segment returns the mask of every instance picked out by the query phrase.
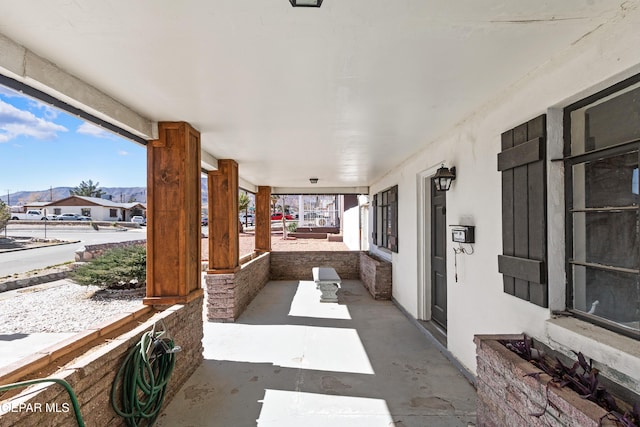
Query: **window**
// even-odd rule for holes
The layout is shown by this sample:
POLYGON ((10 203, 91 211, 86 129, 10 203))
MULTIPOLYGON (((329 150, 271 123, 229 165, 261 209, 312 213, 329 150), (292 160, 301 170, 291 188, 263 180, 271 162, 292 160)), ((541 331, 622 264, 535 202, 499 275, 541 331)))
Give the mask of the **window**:
POLYGON ((565 175, 567 182, 567 241, 568 309, 578 315, 634 337, 640 336, 640 268, 639 235, 640 229, 638 176, 640 144, 640 84, 636 78, 575 104, 565 109, 565 175))
POLYGON ((91 209, 89 208, 81 208, 81 215, 84 216, 90 217, 91 215, 91 209))
POLYGON ((375 195, 373 199, 374 211, 373 220, 374 220, 372 237, 374 242, 377 246, 384 247, 394 252, 398 252, 398 187, 394 186, 375 195))
POLYGON ((61 213, 61 208, 54 208, 53 210, 53 214, 56 215, 61 215, 62 211, 61 213))
POLYGON ((109 217, 112 218, 117 218, 118 216, 118 209, 110 209, 109 212, 109 217))

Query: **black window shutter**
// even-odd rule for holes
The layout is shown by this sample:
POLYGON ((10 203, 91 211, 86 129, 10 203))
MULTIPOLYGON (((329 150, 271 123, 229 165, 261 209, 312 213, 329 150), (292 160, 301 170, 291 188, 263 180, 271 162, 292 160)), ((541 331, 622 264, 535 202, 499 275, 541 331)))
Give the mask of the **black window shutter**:
POLYGON ((398 219, 397 215, 398 211, 398 187, 396 186, 389 190, 389 217, 390 227, 387 244, 388 249, 394 252, 398 253, 398 219))
POLYGON ((373 209, 373 224, 372 239, 373 243, 377 245, 378 243, 378 235, 377 231, 378 227, 378 194, 373 195, 373 201, 372 205, 373 209))
POLYGON ((546 115, 542 115, 502 134, 502 152, 498 154, 498 170, 502 172, 502 223, 503 255, 498 255, 498 267, 503 276, 504 292, 543 307, 548 307, 546 220, 546 115))

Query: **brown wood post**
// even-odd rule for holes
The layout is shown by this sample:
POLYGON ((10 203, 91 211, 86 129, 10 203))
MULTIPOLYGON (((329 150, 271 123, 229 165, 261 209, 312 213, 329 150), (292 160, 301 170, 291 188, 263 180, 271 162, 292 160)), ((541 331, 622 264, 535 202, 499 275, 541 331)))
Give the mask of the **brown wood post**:
POLYGON ((148 192, 147 215, 147 279, 146 296, 143 301, 146 305, 169 305, 179 303, 187 303, 203 294, 201 283, 201 234, 200 133, 185 122, 163 122, 158 125, 160 138, 148 142, 147 149, 147 182, 148 192))
POLYGON ((267 186, 259 186, 256 198, 255 236, 255 249, 257 253, 271 252, 271 187, 267 186))
POLYGON ((238 164, 233 159, 218 160, 218 170, 208 172, 209 208, 209 268, 208 273, 217 274, 226 274, 236 272, 239 268, 239 216, 238 203, 239 191, 238 164))

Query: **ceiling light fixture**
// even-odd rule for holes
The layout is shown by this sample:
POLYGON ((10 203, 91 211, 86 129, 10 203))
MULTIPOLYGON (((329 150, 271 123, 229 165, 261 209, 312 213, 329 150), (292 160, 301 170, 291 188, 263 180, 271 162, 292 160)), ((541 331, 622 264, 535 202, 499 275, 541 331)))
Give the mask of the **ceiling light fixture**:
POLYGON ((318 178, 310 178, 309 180, 311 184, 316 184, 318 182, 318 178))
POLYGON ((293 8, 294 7, 315 7, 319 8, 324 0, 289 0, 293 8))

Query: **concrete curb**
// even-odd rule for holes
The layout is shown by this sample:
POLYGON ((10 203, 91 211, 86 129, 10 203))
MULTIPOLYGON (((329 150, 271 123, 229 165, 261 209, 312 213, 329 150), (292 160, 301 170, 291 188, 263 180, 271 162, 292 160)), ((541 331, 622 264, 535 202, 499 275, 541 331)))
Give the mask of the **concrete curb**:
POLYGON ((40 275, 36 275, 29 277, 0 283, 0 292, 4 292, 36 285, 66 278, 69 275, 70 271, 62 271, 58 272, 40 275))
POLYGON ((78 241, 70 241, 51 244, 38 246, 22 248, 4 249, 0 249, 0 253, 6 253, 11 252, 28 250, 41 248, 46 247, 50 247, 63 245, 79 243, 82 241, 80 240, 76 240, 78 241))

